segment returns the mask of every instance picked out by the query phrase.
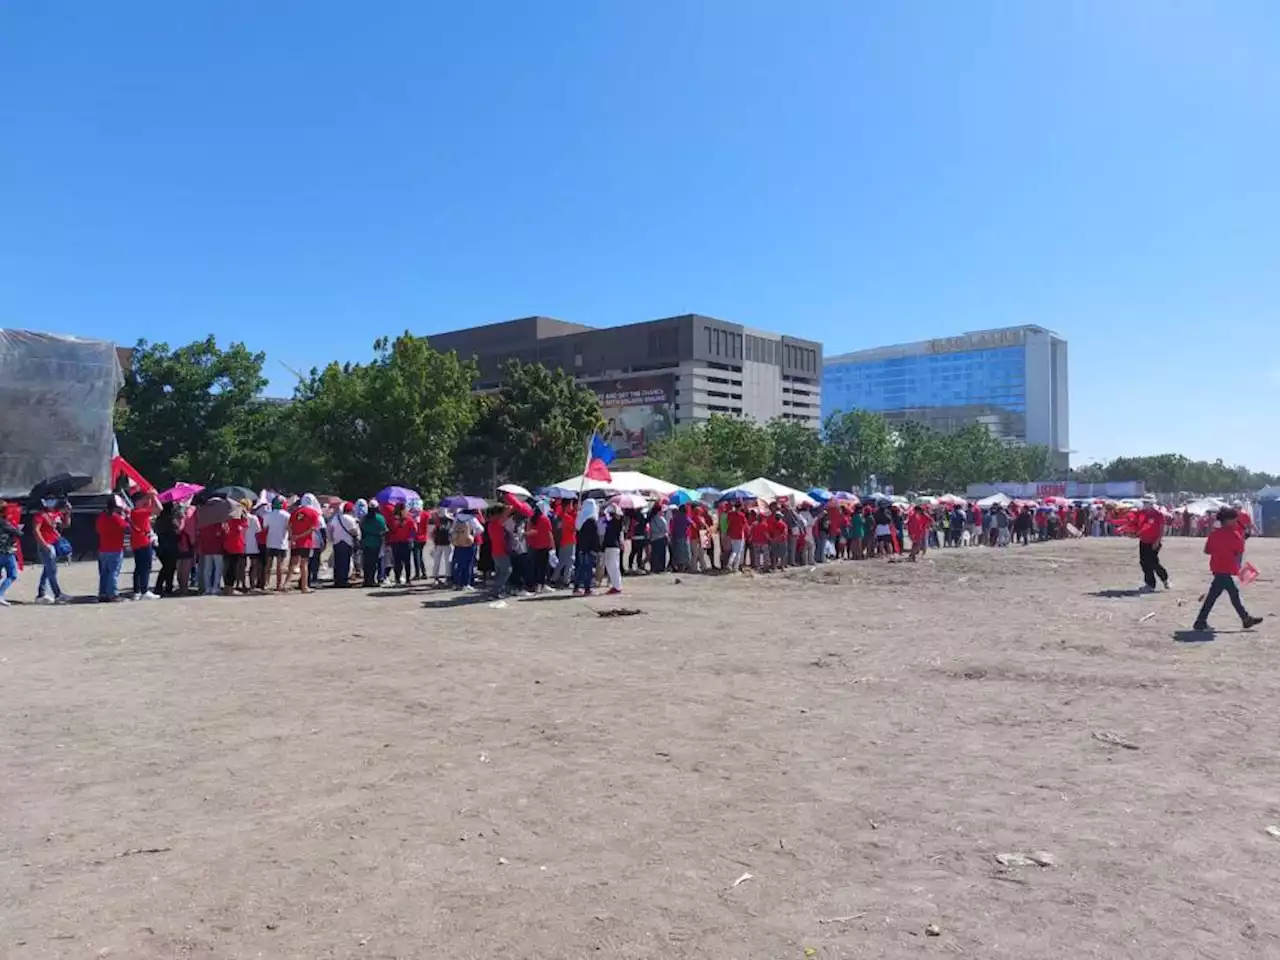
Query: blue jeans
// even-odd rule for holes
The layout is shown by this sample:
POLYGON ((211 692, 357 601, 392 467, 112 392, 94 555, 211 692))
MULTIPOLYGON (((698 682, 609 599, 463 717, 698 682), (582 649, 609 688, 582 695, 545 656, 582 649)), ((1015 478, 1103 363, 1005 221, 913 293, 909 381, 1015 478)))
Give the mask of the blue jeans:
POLYGON ((117 596, 118 580, 122 568, 123 558, 123 552, 111 552, 98 554, 99 582, 98 599, 112 599, 117 596))
POLYGON ((594 582, 594 578, 597 561, 597 554, 593 551, 578 549, 576 552, 573 585, 574 590, 590 593, 594 582))
POLYGON ((63 593, 58 581, 58 562, 56 552, 52 546, 41 545, 39 552, 42 565, 42 572, 38 587, 37 597, 45 595, 47 586, 50 589, 54 598, 62 597, 63 593))
POLYGON ((470 585, 473 575, 473 561, 475 550, 474 545, 465 547, 454 547, 452 562, 452 575, 454 587, 460 589, 470 585))
POLYGON ((0 598, 3 598, 8 589, 18 580, 18 573, 16 554, 0 554, 0 572, 4 577, 0 582, 0 598))
POLYGON ((200 575, 199 580, 201 592, 208 596, 217 596, 221 591, 223 572, 223 556, 219 554, 201 556, 200 562, 200 575))
POLYGON ((134 548, 133 594, 143 594, 148 593, 154 552, 153 547, 134 548))

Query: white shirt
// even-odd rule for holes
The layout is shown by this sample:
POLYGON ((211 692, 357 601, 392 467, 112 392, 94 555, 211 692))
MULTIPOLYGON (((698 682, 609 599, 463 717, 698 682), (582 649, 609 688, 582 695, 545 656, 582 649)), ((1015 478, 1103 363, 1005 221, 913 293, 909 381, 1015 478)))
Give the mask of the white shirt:
POLYGON ((265 526, 267 534, 267 545, 268 549, 284 550, 288 547, 289 513, 283 510, 274 510, 267 513, 265 520, 265 526))
POLYGON ((261 523, 258 517, 251 513, 248 518, 248 526, 246 531, 245 546, 245 556, 255 556, 259 553, 258 538, 258 534, 261 529, 261 523))
POLYGON ((348 518, 357 531, 359 526, 355 526, 354 518, 350 518, 346 515, 339 513, 332 517, 329 524, 329 532, 331 541, 335 544, 343 543, 354 546, 355 542, 355 536, 352 530, 349 530, 346 522, 348 518))

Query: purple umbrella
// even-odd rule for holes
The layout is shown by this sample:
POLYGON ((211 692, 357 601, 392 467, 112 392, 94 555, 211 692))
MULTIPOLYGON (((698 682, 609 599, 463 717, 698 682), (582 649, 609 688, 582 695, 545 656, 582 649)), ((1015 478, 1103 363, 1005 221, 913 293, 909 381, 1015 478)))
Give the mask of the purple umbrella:
POLYGON ((375 498, 379 504, 407 502, 411 500, 421 499, 418 493, 410 489, 398 486, 389 486, 378 493, 375 498))
POLYGON ((440 502, 440 506, 446 509, 472 512, 484 510, 488 505, 486 500, 476 497, 456 495, 445 498, 440 502))

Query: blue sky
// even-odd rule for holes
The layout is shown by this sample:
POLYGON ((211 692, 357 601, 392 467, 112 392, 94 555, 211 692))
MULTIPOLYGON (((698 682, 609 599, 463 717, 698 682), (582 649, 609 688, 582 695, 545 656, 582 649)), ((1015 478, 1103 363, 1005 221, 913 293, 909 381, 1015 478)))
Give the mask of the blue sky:
POLYGON ((115 339, 184 342, 212 332, 267 352, 273 393, 291 391, 290 367, 368 357, 375 336, 408 328, 420 334, 537 313, 603 326, 693 311, 822 340, 828 353, 1031 321, 1055 329, 1071 342, 1071 441, 1077 460, 1172 450, 1280 471, 1280 317, 1280 7, 1272 2, 890 2, 722 0, 440 3, 315 0, 137 0, 70 4, 9 0, 0 13, 0 324, 115 339))

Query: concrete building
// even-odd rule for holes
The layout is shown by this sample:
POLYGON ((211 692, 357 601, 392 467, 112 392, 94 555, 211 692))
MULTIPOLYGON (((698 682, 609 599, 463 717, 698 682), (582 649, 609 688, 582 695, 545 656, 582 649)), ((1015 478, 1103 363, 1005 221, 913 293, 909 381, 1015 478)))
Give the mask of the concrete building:
POLYGON ((865 409, 881 413, 894 422, 915 420, 945 433, 974 422, 983 424, 996 436, 1009 442, 1042 445, 1052 450, 1058 467, 1066 468, 1069 456, 1068 358, 1066 341, 1043 327, 1029 325, 968 333, 958 336, 854 352, 825 358, 823 379, 823 417, 838 411, 865 409))
POLYGON ((493 389, 499 384, 501 364, 510 357, 564 370, 599 394, 613 444, 622 456, 642 456, 648 442, 675 424, 705 421, 714 413, 743 416, 763 422, 778 416, 818 427, 821 407, 822 344, 758 330, 704 316, 690 314, 608 328, 595 328, 544 317, 530 317, 428 336, 433 348, 477 359, 480 369, 477 389, 493 389))

